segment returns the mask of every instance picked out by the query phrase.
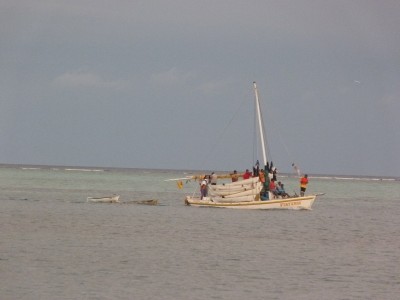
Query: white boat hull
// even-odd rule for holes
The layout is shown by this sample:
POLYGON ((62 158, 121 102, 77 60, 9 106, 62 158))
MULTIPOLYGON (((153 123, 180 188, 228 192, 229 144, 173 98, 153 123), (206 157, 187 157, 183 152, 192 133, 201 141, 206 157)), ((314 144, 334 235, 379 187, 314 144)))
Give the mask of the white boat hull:
POLYGON ((211 207, 224 208, 247 209, 290 209, 299 210, 301 209, 310 210, 316 198, 316 195, 309 195, 311 196, 298 197, 281 199, 277 199, 261 201, 260 200, 245 202, 216 202, 211 199, 207 198, 203 200, 198 199, 200 198, 187 196, 185 200, 185 204, 187 205, 199 207, 211 207))
POLYGON ((87 197, 87 202, 107 203, 118 203, 119 201, 120 195, 112 195, 114 196, 100 197, 87 197))

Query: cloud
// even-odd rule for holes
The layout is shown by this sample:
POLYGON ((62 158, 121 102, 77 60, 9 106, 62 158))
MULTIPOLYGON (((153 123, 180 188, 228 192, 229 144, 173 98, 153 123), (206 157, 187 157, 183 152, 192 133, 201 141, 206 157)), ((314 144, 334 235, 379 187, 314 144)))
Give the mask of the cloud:
POLYGON ((53 80, 53 84, 59 87, 68 88, 95 88, 118 89, 125 89, 128 85, 128 80, 108 80, 97 74, 96 73, 79 70, 74 71, 69 71, 65 73, 60 75, 53 80))
POLYGON ((226 91, 230 89, 235 82, 233 79, 224 79, 220 80, 217 80, 205 82, 199 86, 199 90, 204 94, 213 94, 226 93, 226 91))
POLYGON ((151 77, 152 81, 158 85, 166 86, 170 86, 181 85, 187 83, 190 79, 194 78, 194 74, 192 72, 188 72, 182 71, 178 69, 175 66, 167 71, 160 72, 152 74, 151 77))

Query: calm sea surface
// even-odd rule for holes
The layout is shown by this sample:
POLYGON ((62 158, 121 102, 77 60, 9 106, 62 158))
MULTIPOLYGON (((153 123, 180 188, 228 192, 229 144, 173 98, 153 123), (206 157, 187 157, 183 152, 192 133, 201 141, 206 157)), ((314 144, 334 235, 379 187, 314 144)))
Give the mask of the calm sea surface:
MULTIPOLYGON (((1 167, 0 175, 0 299, 210 299, 400 299, 400 181, 386 180, 311 178, 307 193, 326 192, 315 202, 312 211, 291 211, 287 210, 257 211, 188 207, 183 204, 184 195, 198 189, 196 184, 186 185, 183 191, 176 188, 174 182, 164 182, 165 179, 187 176, 183 171, 125 170, 90 170, 58 168, 45 168, 1 167), (87 196, 102 196, 115 193, 121 194, 122 204, 86 203, 87 196), (159 199, 159 206, 133 205, 132 200, 159 199)), ((289 193, 298 192, 297 179, 281 178, 289 193)))

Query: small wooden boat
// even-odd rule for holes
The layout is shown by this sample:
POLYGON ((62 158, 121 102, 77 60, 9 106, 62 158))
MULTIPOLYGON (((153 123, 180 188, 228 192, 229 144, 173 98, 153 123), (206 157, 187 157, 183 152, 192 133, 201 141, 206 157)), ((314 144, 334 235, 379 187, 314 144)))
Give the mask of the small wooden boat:
POLYGON ((113 196, 97 197, 87 197, 87 202, 107 203, 119 203, 119 201, 120 195, 111 195, 113 196))

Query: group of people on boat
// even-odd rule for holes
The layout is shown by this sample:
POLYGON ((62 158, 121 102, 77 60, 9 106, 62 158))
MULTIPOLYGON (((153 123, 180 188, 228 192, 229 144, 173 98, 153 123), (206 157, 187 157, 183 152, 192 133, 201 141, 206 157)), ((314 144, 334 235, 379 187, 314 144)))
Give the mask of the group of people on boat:
POLYGON ((285 198, 289 197, 284 188, 284 184, 277 180, 277 168, 273 166, 273 161, 270 165, 268 162, 264 169, 260 169, 259 163, 258 159, 253 168, 253 177, 259 176, 260 181, 263 185, 260 195, 261 200, 269 200, 270 191, 274 198, 280 197, 285 198))
POLYGON ((273 178, 270 182, 269 187, 270 192, 276 197, 280 197, 285 198, 291 197, 286 192, 284 186, 284 184, 279 181, 276 184, 274 179, 273 178))
MULTIPOLYGON (((260 181, 263 185, 260 195, 260 200, 269 200, 270 191, 274 198, 287 198, 291 197, 285 190, 284 184, 280 181, 277 181, 277 168, 273 166, 273 163, 269 164, 268 162, 264 169, 260 169, 258 159, 251 173, 248 168, 242 175, 238 174, 237 170, 234 170, 230 175, 232 182, 237 182, 241 176, 243 180, 252 178, 253 177, 259 177, 260 181)), ((200 186, 201 199, 208 196, 208 184, 216 185, 218 177, 213 171, 210 175, 205 175, 201 181, 200 186)), ((305 193, 307 187, 308 181, 308 176, 306 173, 300 180, 300 196, 303 197, 305 193)), ((295 196, 297 197, 297 193, 295 196)))

